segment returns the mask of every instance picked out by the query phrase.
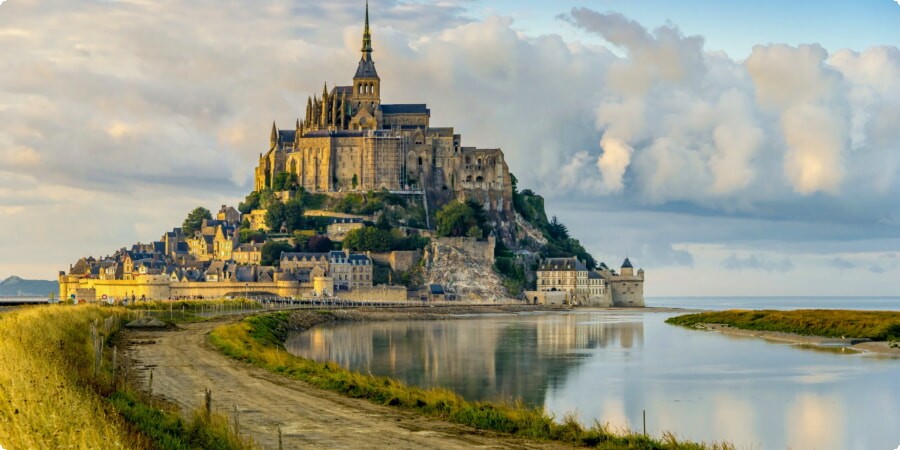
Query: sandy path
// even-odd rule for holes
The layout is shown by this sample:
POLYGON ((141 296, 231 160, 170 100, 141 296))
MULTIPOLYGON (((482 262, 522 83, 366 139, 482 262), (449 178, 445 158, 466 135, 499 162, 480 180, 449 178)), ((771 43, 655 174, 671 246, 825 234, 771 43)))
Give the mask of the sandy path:
POLYGON ((311 387, 300 381, 292 380, 228 358, 215 351, 207 342, 207 334, 220 322, 181 325, 176 331, 129 331, 126 336, 130 343, 128 355, 146 389, 149 371, 145 369, 153 366, 153 391, 178 405, 185 412, 189 412, 203 404, 204 388, 212 389, 214 410, 232 416, 237 404, 240 428, 265 448, 278 448, 277 427, 282 426, 284 448, 381 448, 404 449, 439 448, 562 448, 557 444, 522 440, 422 417, 416 414, 345 397, 311 387))

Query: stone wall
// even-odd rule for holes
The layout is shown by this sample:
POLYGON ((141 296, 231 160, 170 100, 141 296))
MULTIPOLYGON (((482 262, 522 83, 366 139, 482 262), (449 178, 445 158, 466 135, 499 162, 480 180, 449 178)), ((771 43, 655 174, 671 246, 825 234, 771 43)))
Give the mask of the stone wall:
POLYGON ((338 293, 338 298, 355 301, 380 302, 402 302, 407 301, 407 289, 403 286, 391 286, 382 285, 369 288, 361 288, 350 291, 338 293))
POLYGON ((545 305, 565 305, 570 303, 569 293, 565 291, 525 291, 524 293, 528 304, 545 305))
POLYGON ((612 297, 613 306, 620 307, 643 307, 645 304, 643 293, 643 279, 636 277, 617 277, 610 282, 612 297))
POLYGON ((422 252, 413 250, 414 251, 396 251, 381 253, 368 253, 368 255, 372 260, 384 265, 389 265, 393 271, 408 271, 418 263, 422 256, 422 252))

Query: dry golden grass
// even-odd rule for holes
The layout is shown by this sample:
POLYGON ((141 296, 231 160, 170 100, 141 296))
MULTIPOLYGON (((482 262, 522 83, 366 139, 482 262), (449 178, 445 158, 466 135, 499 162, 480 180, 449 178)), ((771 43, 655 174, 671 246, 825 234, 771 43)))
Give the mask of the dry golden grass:
POLYGON ((90 324, 125 312, 121 309, 90 306, 70 307, 53 306, 23 309, 0 315, 0 445, 8 449, 55 448, 133 448, 140 445, 104 400, 83 383, 93 373, 93 352, 90 335, 90 324))

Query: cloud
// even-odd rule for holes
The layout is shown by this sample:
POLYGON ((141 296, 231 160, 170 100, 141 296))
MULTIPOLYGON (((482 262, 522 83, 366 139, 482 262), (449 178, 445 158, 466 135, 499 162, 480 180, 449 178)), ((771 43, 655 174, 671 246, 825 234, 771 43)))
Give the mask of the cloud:
POLYGON ((830 265, 841 270, 847 270, 855 268, 857 265, 841 257, 836 257, 829 262, 830 265))
POLYGON ((599 169, 607 189, 604 195, 623 195, 650 207, 676 202, 688 202, 721 211, 756 213, 772 204, 800 204, 816 194, 829 195, 831 204, 849 206, 862 195, 874 195, 885 206, 900 190, 896 177, 900 147, 900 131, 887 125, 885 117, 899 118, 900 53, 896 47, 873 47, 859 53, 843 49, 831 55, 818 44, 794 46, 779 44, 757 45, 745 62, 735 61, 722 54, 705 51, 702 36, 687 36, 671 23, 651 30, 615 12, 603 13, 579 7, 560 18, 611 43, 623 54, 610 60, 595 110, 598 131, 602 134, 600 153, 616 163, 599 169), (621 145, 630 149, 628 159, 622 158, 621 145), (607 150, 606 142, 616 142, 620 146, 607 150))
POLYGON ((760 255, 752 254, 745 257, 740 257, 733 253, 727 258, 721 261, 721 266, 726 269, 735 271, 750 270, 755 270, 768 272, 772 273, 777 272, 787 272, 794 269, 794 265, 789 258, 776 260, 772 260, 760 255))

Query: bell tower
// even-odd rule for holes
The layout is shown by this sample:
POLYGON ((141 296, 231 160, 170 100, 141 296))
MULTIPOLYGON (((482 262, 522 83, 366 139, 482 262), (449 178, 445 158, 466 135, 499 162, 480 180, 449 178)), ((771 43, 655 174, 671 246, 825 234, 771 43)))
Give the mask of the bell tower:
POLYGON ((362 55, 355 75, 353 79, 353 93, 351 97, 355 104, 359 105, 364 103, 370 106, 376 106, 380 104, 380 79, 377 73, 374 62, 372 58, 372 43, 369 25, 369 19, 368 2, 366 2, 365 24, 362 42, 362 55))

